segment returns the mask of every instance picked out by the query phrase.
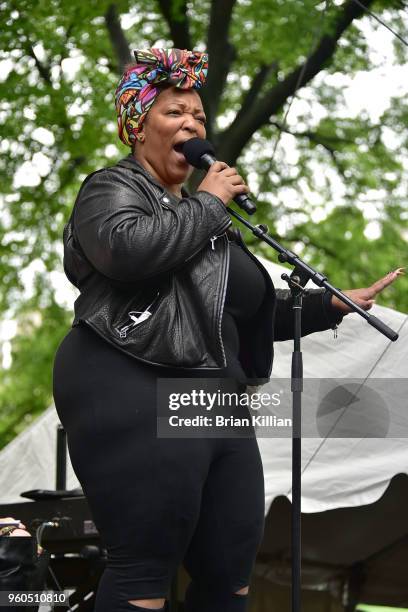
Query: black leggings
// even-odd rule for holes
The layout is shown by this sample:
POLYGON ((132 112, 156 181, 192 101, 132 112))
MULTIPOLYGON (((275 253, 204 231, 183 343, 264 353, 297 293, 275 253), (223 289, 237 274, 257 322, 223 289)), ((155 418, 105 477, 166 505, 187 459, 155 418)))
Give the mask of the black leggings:
POLYGON ((156 432, 156 377, 171 375, 165 369, 147 366, 111 346, 90 329, 79 325, 70 331, 59 346, 54 363, 54 398, 58 415, 67 433, 71 461, 88 501, 97 528, 108 551, 107 565, 99 585, 95 612, 122 612, 136 609, 128 600, 165 598, 178 566, 183 563, 192 580, 186 596, 186 612, 232 612, 245 610, 247 597, 233 594, 248 585, 256 554, 262 539, 264 523, 264 485, 261 458, 255 437, 227 438, 159 438, 156 432))

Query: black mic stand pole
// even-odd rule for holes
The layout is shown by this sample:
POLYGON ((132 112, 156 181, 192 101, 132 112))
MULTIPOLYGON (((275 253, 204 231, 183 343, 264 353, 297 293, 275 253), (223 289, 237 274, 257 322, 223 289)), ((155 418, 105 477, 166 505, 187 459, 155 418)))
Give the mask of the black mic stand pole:
POLYGON ((283 263, 289 263, 295 267, 290 276, 282 274, 281 278, 288 283, 293 299, 294 321, 294 349, 292 355, 291 380, 292 404, 292 508, 291 521, 292 581, 291 589, 292 601, 292 612, 300 612, 301 608, 301 432, 301 396, 303 389, 303 366, 301 349, 301 324, 302 302, 305 286, 310 278, 317 286, 325 288, 356 312, 378 331, 394 342, 398 339, 398 334, 376 317, 365 311, 339 290, 331 285, 326 277, 301 260, 296 254, 288 250, 268 235, 268 228, 264 225, 254 226, 235 211, 227 207, 227 211, 250 230, 259 239, 267 243, 279 253, 278 260, 283 263))

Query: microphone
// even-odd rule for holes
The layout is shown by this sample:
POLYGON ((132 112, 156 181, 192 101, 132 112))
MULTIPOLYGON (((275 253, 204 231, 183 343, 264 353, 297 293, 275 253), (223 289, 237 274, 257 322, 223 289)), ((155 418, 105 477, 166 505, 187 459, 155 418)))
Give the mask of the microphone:
MULTIPOLYGON (((207 170, 216 162, 215 153, 213 146, 208 140, 202 139, 196 137, 186 141, 182 147, 182 151, 188 163, 197 168, 207 170)), ((233 200, 236 204, 250 215, 256 211, 256 206, 246 194, 239 194, 234 197, 233 200)))

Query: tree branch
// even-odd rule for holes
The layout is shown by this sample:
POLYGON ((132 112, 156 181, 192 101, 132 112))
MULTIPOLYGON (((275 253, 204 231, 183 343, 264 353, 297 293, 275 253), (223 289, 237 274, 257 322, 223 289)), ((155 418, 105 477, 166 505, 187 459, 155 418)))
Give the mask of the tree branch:
POLYGON ((270 124, 276 126, 281 131, 289 134, 297 138, 305 138, 314 143, 323 147, 330 155, 339 173, 345 178, 345 170, 342 163, 340 161, 337 156, 337 150, 329 142, 352 144, 353 141, 349 141, 333 136, 327 137, 316 132, 309 131, 299 132, 294 132, 290 130, 282 124, 278 122, 270 122, 270 124))
POLYGON ((207 41, 207 49, 209 56, 209 70, 207 84, 203 91, 202 97, 205 110, 207 117, 210 133, 217 113, 220 100, 231 65, 235 58, 236 54, 234 48, 228 39, 228 34, 231 21, 232 15, 236 0, 211 0, 210 20, 207 41))
POLYGON ((331 135, 324 135, 317 132, 313 132, 309 130, 302 132, 297 132, 291 131, 288 127, 277 121, 269 121, 270 125, 277 127, 281 131, 287 133, 296 137, 303 137, 308 138, 319 144, 328 143, 349 144, 353 144, 355 140, 349 140, 345 138, 341 138, 337 136, 331 135))
POLYGON ((28 53, 34 60, 39 73, 42 78, 48 85, 52 86, 50 67, 49 65, 44 65, 39 59, 36 55, 34 50, 33 45, 30 44, 28 48, 28 53))
POLYGON ((58 64, 61 68, 62 62, 63 60, 68 57, 69 53, 68 54, 69 49, 68 45, 70 37, 74 27, 74 23, 71 23, 67 28, 65 34, 65 39, 63 48, 59 59, 58 64))
POLYGON ((128 42, 127 41, 123 30, 121 26, 116 4, 114 3, 109 5, 104 17, 110 40, 118 61, 118 70, 120 75, 124 70, 125 65, 132 62, 132 58, 128 42))
POLYGON ((189 24, 187 14, 187 2, 184 0, 182 7, 180 9, 180 14, 178 14, 176 18, 173 11, 173 4, 172 0, 158 0, 159 7, 169 27, 171 37, 174 44, 175 48, 192 50, 192 43, 189 30, 189 24))
MULTIPOLYGON (((220 140, 220 146, 218 151, 219 157, 229 164, 233 164, 248 141, 257 130, 268 123, 270 116, 278 112, 289 97, 294 94, 300 76, 303 70, 303 75, 299 84, 299 88, 304 86, 314 78, 334 56, 338 41, 344 32, 354 20, 365 14, 363 9, 358 6, 351 0, 347 0, 341 13, 338 18, 332 33, 323 35, 314 51, 309 56, 304 63, 291 72, 284 80, 275 85, 250 108, 244 116, 240 112, 231 125, 225 131, 220 140)), ((363 0, 366 7, 370 6, 374 0, 363 0)))
MULTIPOLYGON (((42 63, 36 55, 34 50, 34 46, 35 45, 31 44, 26 45, 28 54, 34 59, 37 69, 41 77, 48 85, 52 86, 51 71, 52 64, 50 61, 46 64, 42 63)), ((68 42, 74 26, 72 22, 67 28, 65 34, 65 41, 63 42, 61 51, 59 59, 55 64, 61 68, 62 62, 68 55, 68 42)))
POLYGON ((262 65, 255 76, 248 91, 247 91, 242 103, 241 107, 236 116, 235 121, 240 122, 240 115, 245 115, 252 107, 256 102, 261 90, 264 83, 269 75, 272 71, 276 72, 278 69, 278 62, 274 62, 267 65, 262 65))

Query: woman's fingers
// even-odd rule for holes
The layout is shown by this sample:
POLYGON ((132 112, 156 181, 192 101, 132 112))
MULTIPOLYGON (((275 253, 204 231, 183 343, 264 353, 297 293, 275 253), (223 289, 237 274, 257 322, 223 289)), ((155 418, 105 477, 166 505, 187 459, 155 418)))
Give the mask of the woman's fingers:
POLYGON ((244 179, 239 175, 231 175, 229 178, 231 184, 235 185, 240 184, 245 184, 244 179))
POLYGON ((226 165, 224 169, 222 170, 224 175, 227 177, 236 175, 239 176, 237 171, 236 168, 232 167, 230 167, 226 165))
POLYGON ((229 179, 229 183, 232 185, 244 185, 246 184, 244 178, 238 174, 235 168, 232 168, 228 167, 222 171, 222 175, 225 177, 229 179))
MULTIPOLYGON (((397 277, 403 275, 405 268, 397 268, 396 270, 392 271, 374 283, 369 287, 350 290, 345 290, 343 293, 352 299, 360 307, 365 310, 369 310, 375 302, 374 298, 378 294, 385 288, 395 281, 397 277)), ((332 296, 332 306, 340 311, 344 313, 348 313, 352 311, 350 308, 335 296, 332 296)))
POLYGON ((368 310, 371 309, 375 302, 376 301, 372 299, 368 300, 356 298, 353 301, 364 310, 368 310))
POLYGON ((249 187, 247 186, 243 177, 238 174, 235 168, 228 167, 222 171, 222 174, 229 179, 229 184, 233 187, 233 191, 236 195, 244 193, 249 193, 249 187))
MULTIPOLYGON (((366 295, 366 289, 356 289, 354 290, 347 290, 342 292, 346 295, 361 308, 365 310, 369 310, 373 305, 375 301, 366 295)), ((332 306, 338 310, 346 314, 352 312, 351 308, 335 296, 332 296, 332 306)))
POLYGON ((382 278, 377 281, 369 288, 374 296, 381 292, 385 288, 391 284, 395 281, 397 277, 405 274, 405 268, 398 268, 395 270, 390 272, 382 278))
POLYGON ((227 164, 224 162, 220 161, 219 161, 214 162, 210 167, 209 172, 219 172, 223 171, 227 168, 229 168, 227 164))

